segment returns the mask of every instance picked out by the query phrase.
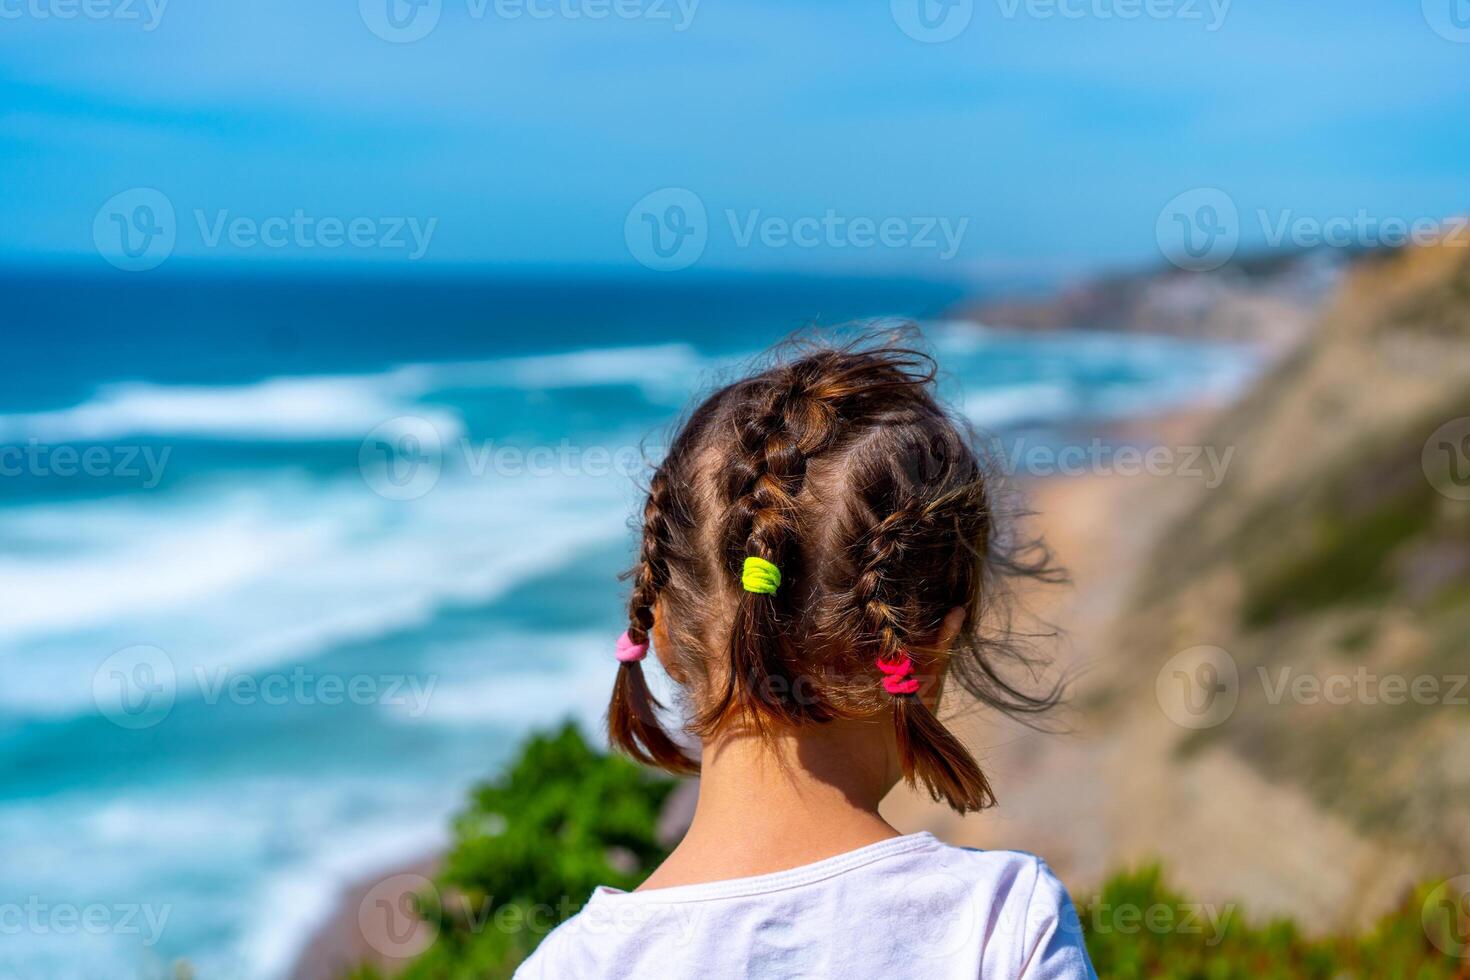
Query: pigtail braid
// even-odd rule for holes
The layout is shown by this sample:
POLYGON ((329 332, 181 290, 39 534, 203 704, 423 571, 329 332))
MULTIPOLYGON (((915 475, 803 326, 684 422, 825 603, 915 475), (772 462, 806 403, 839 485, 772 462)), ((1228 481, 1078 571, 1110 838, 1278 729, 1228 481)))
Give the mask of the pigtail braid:
MULTIPOLYGON (((870 640, 875 661, 906 662, 915 655, 908 645, 908 638, 915 634, 912 601, 903 599, 902 583, 893 581, 888 574, 915 536, 922 534, 926 525, 941 516, 943 500, 927 506, 918 496, 912 496, 872 527, 861 543, 861 561, 852 592, 862 635, 870 640)), ((980 810, 995 803, 993 791, 973 755, 934 714, 917 690, 902 693, 890 691, 900 767, 909 786, 922 781, 933 799, 943 801, 960 813, 980 810)))
POLYGON ((746 558, 758 558, 780 568, 784 583, 772 594, 741 591, 729 638, 728 668, 722 691, 695 720, 696 731, 711 732, 727 718, 736 714, 760 728, 771 722, 789 725, 828 718, 825 707, 800 691, 794 679, 787 627, 792 589, 800 584, 795 545, 800 533, 796 498, 804 483, 809 460, 829 444, 835 430, 837 408, 820 387, 821 367, 807 362, 771 379, 750 413, 736 422, 738 450, 725 469, 723 486, 730 502, 726 512, 723 546, 730 573, 737 577, 746 558))
MULTIPOLYGON (((610 742, 640 762, 678 772, 697 773, 699 765, 689 758, 664 730, 657 716, 662 706, 649 689, 640 660, 620 662, 609 706, 607 719, 610 742)), ((667 583, 668 569, 664 552, 669 516, 672 506, 666 470, 661 467, 653 477, 644 510, 639 560, 632 573, 634 583, 629 604, 628 638, 635 644, 649 644, 654 624, 654 609, 659 591, 667 583)))

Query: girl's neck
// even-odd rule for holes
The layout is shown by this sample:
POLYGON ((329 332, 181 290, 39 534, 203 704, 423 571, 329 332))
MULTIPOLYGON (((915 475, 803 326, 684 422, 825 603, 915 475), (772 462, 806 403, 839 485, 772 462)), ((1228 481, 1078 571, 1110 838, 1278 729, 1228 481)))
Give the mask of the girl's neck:
POLYGON ((787 870, 900 835, 878 814, 878 805, 895 781, 896 763, 891 724, 875 721, 852 722, 838 721, 764 739, 751 735, 721 735, 704 746, 697 808, 689 832, 667 860, 649 877, 640 890, 737 878, 787 870))

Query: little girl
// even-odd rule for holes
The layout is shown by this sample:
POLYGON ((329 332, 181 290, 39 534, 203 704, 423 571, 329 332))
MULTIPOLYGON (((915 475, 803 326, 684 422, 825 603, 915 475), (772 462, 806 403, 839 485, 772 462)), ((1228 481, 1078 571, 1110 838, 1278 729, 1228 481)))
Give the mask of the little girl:
POLYGON ((950 679, 983 703, 1011 712, 1042 711, 1054 697, 1031 697, 1008 684, 995 668, 1005 638, 984 636, 999 573, 1020 567, 1002 556, 992 499, 975 452, 932 394, 933 362, 912 350, 855 346, 810 348, 713 394, 693 412, 653 477, 644 510, 628 628, 615 646, 619 667, 607 718, 611 742, 635 758, 666 770, 701 774, 693 825, 669 858, 633 893, 598 888, 581 912, 553 931, 516 975, 527 980, 614 978, 884 978, 1093 978, 1077 917, 1063 887, 1042 861, 1025 853, 952 848, 927 833, 902 835, 879 816, 879 803, 901 777, 965 814, 995 802, 986 777, 968 750, 935 716, 941 686, 950 679), (687 732, 702 745, 696 762, 662 726, 641 666, 651 643, 662 667, 680 687, 687 732))

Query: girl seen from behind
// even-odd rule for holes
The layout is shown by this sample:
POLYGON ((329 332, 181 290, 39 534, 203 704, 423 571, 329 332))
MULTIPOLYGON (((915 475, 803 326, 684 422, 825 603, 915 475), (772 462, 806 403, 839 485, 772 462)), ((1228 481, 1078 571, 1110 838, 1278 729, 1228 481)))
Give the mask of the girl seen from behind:
POLYGON ((942 688, 1011 714, 1034 715, 1054 705, 1055 691, 1033 696, 1005 678, 1005 661, 1021 659, 1004 627, 1006 580, 1016 575, 1046 575, 1045 564, 1018 557, 997 519, 996 494, 968 437, 934 397, 934 363, 916 350, 860 344, 789 349, 762 370, 716 391, 692 412, 651 480, 609 716, 611 742, 635 758, 666 770, 701 774, 697 809, 687 836, 635 892, 598 889, 581 912, 552 933, 516 975, 527 978, 697 977, 808 978, 1084 978, 1094 976, 1069 897, 1042 860, 1023 853, 952 848, 926 833, 903 835, 878 815, 879 802, 901 778, 964 814, 994 804, 991 787, 974 757, 935 715, 942 688), (685 738, 666 731, 642 669, 650 647, 678 688, 685 738), (697 762, 680 743, 698 740, 697 762))

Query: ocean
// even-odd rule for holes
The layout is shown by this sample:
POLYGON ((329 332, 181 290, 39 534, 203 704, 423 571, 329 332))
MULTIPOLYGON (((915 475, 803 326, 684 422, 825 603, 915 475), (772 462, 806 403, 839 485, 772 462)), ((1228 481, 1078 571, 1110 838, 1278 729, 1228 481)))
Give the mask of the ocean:
POLYGON ((953 284, 859 279, 737 278, 619 281, 570 276, 397 278, 371 273, 215 274, 164 272, 102 276, 56 273, 0 276, 5 357, 0 364, 0 700, 0 977, 60 979, 158 976, 183 957, 205 978, 281 978, 343 884, 438 847, 467 788, 496 769, 526 730, 573 716, 595 731, 609 690, 632 541, 628 520, 647 466, 687 400, 793 329, 865 319, 914 318, 943 367, 943 394, 983 431, 1054 448, 1097 433, 1099 423, 1238 392, 1260 365, 1256 352, 1235 346, 1103 333, 1025 335, 946 322, 944 313, 962 294, 953 284))

